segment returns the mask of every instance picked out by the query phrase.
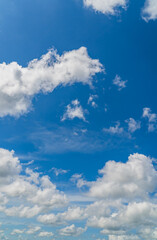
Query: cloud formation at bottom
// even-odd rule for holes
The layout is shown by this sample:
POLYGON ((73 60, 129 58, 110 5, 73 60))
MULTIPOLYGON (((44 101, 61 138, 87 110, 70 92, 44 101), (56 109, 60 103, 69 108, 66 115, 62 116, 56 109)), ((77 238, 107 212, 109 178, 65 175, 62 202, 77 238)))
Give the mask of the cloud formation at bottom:
MULTIPOLYGON (((99 177, 94 181, 89 181, 84 179, 81 174, 75 174, 75 182, 78 188, 86 188, 81 194, 92 199, 92 203, 85 203, 80 206, 79 202, 74 204, 68 200, 69 196, 58 190, 55 184, 52 183, 49 176, 41 174, 27 167, 24 169, 18 158, 14 156, 14 152, 4 149, 0 149, 0 211, 9 216, 23 218, 36 218, 36 223, 44 224, 42 226, 60 226, 57 235, 66 236, 77 237, 92 228, 100 229, 100 233, 105 236, 108 236, 110 240, 129 239, 156 239, 157 227, 157 172, 155 168, 155 161, 149 157, 137 153, 129 156, 128 161, 124 162, 108 161, 103 168, 99 170, 99 177)), ((10 235, 25 234, 38 234, 39 237, 48 237, 53 236, 53 232, 48 232, 37 226, 32 230, 28 230, 16 229, 15 228, 10 235)))

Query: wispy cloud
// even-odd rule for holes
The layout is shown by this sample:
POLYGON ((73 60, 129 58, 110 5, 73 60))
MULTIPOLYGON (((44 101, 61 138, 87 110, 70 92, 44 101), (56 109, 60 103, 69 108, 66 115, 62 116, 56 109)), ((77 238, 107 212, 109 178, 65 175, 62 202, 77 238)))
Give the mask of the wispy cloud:
POLYGON ((148 131, 151 132, 155 131, 157 127, 157 115, 156 113, 152 113, 151 109, 149 108, 145 108, 143 109, 143 113, 142 117, 148 119, 148 131))
POLYGON ((126 81, 122 80, 120 76, 118 75, 117 74, 113 81, 113 84, 117 86, 119 91, 123 89, 124 88, 126 88, 127 79, 126 81))

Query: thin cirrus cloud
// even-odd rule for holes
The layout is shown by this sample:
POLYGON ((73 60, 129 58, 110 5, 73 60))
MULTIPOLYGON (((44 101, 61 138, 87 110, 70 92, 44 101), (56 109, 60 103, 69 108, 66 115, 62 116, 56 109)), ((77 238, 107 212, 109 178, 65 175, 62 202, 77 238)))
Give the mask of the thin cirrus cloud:
POLYGON ((120 91, 124 88, 126 88, 127 79, 126 81, 122 80, 120 76, 118 75, 116 75, 113 81, 113 84, 118 87, 119 92, 120 91))
POLYGON ((119 8, 121 8, 125 9, 127 4, 127 0, 83 0, 84 6, 88 7, 92 7, 95 11, 100 12, 104 14, 114 15, 118 12, 119 8))
POLYGON ((0 117, 3 117, 7 115, 14 116, 19 116, 23 114, 28 112, 31 108, 32 99, 35 94, 41 93, 47 93, 51 92, 58 86, 72 85, 72 84, 80 82, 80 83, 92 85, 92 80, 94 75, 104 70, 102 65, 99 60, 90 58, 85 47, 81 47, 81 48, 67 52, 60 56, 57 53, 54 49, 49 50, 48 52, 39 59, 35 59, 30 62, 27 67, 21 67, 17 62, 13 62, 9 64, 4 63, 0 64, 0 117))

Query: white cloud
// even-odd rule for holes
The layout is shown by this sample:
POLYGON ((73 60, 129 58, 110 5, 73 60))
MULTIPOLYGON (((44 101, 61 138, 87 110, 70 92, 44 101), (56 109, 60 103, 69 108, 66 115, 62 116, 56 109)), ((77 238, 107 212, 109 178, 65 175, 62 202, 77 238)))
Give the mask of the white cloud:
POLYGON ((99 97, 96 95, 90 95, 90 96, 88 100, 88 104, 90 105, 94 108, 98 107, 98 106, 95 101, 96 97, 97 98, 99 97))
POLYGON ((101 198, 103 199, 108 198, 114 199, 118 198, 133 199, 137 197, 140 198, 144 198, 148 196, 148 193, 152 193, 156 190, 157 186, 156 181, 157 183, 157 173, 152 163, 152 159, 141 154, 135 154, 131 155, 126 163, 111 161, 107 162, 103 169, 99 170, 99 174, 102 174, 102 177, 100 177, 94 182, 93 182, 91 187, 89 191, 90 196, 101 198))
POLYGON ((109 240, 140 240, 140 238, 138 236, 134 235, 120 235, 122 236, 109 235, 109 240))
POLYGON ((145 5, 142 11, 142 16, 145 21, 154 20, 156 20, 157 18, 157 1, 155 0, 146 0, 145 5))
POLYGON ((132 202, 134 203, 130 203, 127 205, 123 205, 123 208, 112 214, 108 218, 104 217, 100 217, 100 218, 94 216, 88 220, 88 226, 100 228, 104 229, 100 232, 104 234, 115 235, 127 235, 129 240, 129 234, 128 232, 134 229, 138 230, 143 229, 147 226, 152 228, 152 227, 156 226, 157 216, 157 204, 155 204, 148 202, 132 202))
POLYGON ((143 116, 142 114, 143 118, 147 118, 148 120, 148 131, 151 132, 155 131, 155 130, 157 126, 157 114, 153 113, 151 113, 151 109, 149 108, 143 108, 143 116))
POLYGON ((54 167, 50 170, 52 170, 56 176, 62 175, 67 173, 69 171, 67 170, 62 169, 58 169, 54 167))
POLYGON ((54 235, 52 232, 48 232, 45 231, 41 232, 37 235, 40 237, 50 237, 54 235))
POLYGON ((54 208, 66 206, 67 202, 66 195, 56 189, 56 185, 52 183, 47 175, 40 176, 40 175, 27 168, 25 176, 22 173, 22 167, 18 158, 14 156, 14 152, 3 149, 0 149, 0 156, 1 160, 0 165, 1 166, 0 171, 0 189, 1 203, 1 207, 0 211, 3 211, 6 215, 11 216, 25 217, 29 218, 34 216, 42 212, 50 210, 54 208), (13 207, 10 202, 14 197, 19 205, 13 207), (24 202, 30 204, 27 205, 20 204, 24 202), (9 204, 9 207, 6 205, 9 204))
POLYGON ((33 234, 37 232, 42 228, 38 226, 31 228, 25 232, 27 233, 25 234, 33 234))
POLYGON ((86 230, 86 228, 84 228, 78 227, 78 228, 73 224, 71 225, 66 227, 62 229, 60 229, 59 233, 61 234, 59 235, 66 236, 78 236, 85 232, 86 230))
POLYGON ((76 99, 77 100, 74 100, 70 103, 72 104, 67 105, 66 110, 66 111, 63 116, 61 120, 64 121, 67 119, 73 120, 74 118, 78 118, 84 120, 82 121, 86 121, 85 116, 84 111, 81 105, 80 106, 80 102, 76 99))
POLYGON ((113 15, 117 13, 119 8, 120 8, 120 7, 124 9, 126 8, 127 0, 83 0, 85 6, 87 7, 91 7, 96 11, 100 12, 104 14, 109 14, 113 15))
POLYGON ((116 76, 113 81, 113 84, 117 86, 119 91, 126 87, 127 80, 125 81, 122 80, 120 76, 116 75, 116 76))
POLYGON ((92 59, 88 56, 87 49, 84 47, 79 48, 81 49, 66 52, 60 57, 55 50, 49 50, 48 53, 42 56, 41 59, 35 59, 29 63, 27 67, 20 66, 17 62, 13 62, 9 64, 4 63, 0 64, 0 117, 3 117, 7 115, 18 116, 29 111, 31 107, 31 102, 34 95, 40 93, 47 93, 51 92, 58 86, 71 85, 78 82, 91 85, 92 83, 92 78, 95 74, 103 71, 103 67, 98 60, 92 59))
POLYGON ((136 119, 130 118, 127 120, 126 119, 126 123, 128 123, 128 131, 132 133, 133 133, 137 130, 141 128, 141 122, 139 121, 134 120, 136 119))
POLYGON ((56 214, 50 214, 40 215, 38 218, 38 220, 40 223, 52 225, 60 225, 64 224, 69 221, 81 220, 86 218, 87 216, 84 210, 79 207, 69 207, 66 212, 59 213, 55 215, 56 214))
POLYGON ((120 135, 125 132, 124 131, 124 130, 121 126, 120 128, 120 124, 118 121, 115 126, 112 126, 108 128, 103 128, 103 131, 107 133, 111 134, 115 135, 113 134, 120 135))
POLYGON ((25 230, 18 229, 14 229, 11 233, 11 235, 22 234, 23 234, 25 230))

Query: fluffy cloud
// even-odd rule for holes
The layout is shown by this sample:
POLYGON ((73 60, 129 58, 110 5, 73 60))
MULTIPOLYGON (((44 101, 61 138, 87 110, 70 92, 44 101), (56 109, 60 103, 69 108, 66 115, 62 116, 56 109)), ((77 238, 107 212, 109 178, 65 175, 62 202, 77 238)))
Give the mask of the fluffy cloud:
POLYGON ((73 224, 71 225, 66 227, 62 229, 60 229, 59 234, 63 236, 78 236, 82 234, 82 233, 86 231, 86 228, 84 228, 78 227, 78 228, 73 224))
POLYGON ((120 124, 118 121, 115 126, 112 126, 108 128, 103 128, 103 131, 107 133, 111 134, 115 135, 113 134, 120 135, 124 133, 124 130, 121 126, 120 128, 120 124))
POLYGON ((104 217, 96 218, 98 217, 93 217, 88 220, 88 226, 102 228, 102 233, 106 235, 106 234, 113 235, 123 235, 128 232, 134 229, 140 230, 145 228, 145 226, 149 227, 153 228, 152 227, 156 226, 157 216, 157 204, 155 204, 148 202, 133 202, 123 206, 123 208, 112 214, 108 218, 104 217))
POLYGON ((4 63, 0 64, 0 117, 3 117, 7 115, 18 116, 30 110, 31 106, 31 102, 34 95, 40 93, 47 93, 51 92, 58 86, 71 85, 78 82, 91 85, 92 83, 92 78, 95 74, 103 71, 103 67, 98 60, 94 60, 89 57, 87 51, 86 47, 81 47, 80 49, 66 52, 60 57, 55 50, 49 50, 48 53, 42 56, 41 59, 35 59, 30 62, 27 67, 20 66, 17 62, 13 62, 9 64, 4 63))
POLYGON ((109 14, 113 15, 117 13, 117 12, 120 7, 122 8, 126 8, 127 0, 83 0, 85 6, 87 7, 91 7, 96 11, 100 12, 104 14, 109 14))
POLYGON ((128 161, 124 163, 112 161, 107 162, 103 169, 99 170, 99 174, 102 174, 102 177, 99 177, 96 182, 93 183, 90 189, 89 194, 94 197, 103 198, 101 199, 110 198, 129 198, 133 199, 137 197, 144 198, 148 196, 148 193, 152 193, 156 190, 157 186, 156 181, 157 183, 157 173, 152 163, 152 159, 141 154, 133 154, 135 155, 130 155, 128 161))
POLYGON ((157 114, 153 113, 152 113, 150 108, 144 108, 143 111, 143 116, 142 114, 143 118, 149 119, 148 120, 148 131, 151 132, 152 132, 156 129, 157 125, 157 114))
POLYGON ((125 81, 122 80, 120 76, 116 75, 116 76, 113 81, 113 84, 117 86, 119 91, 126 87, 127 80, 125 81))
POLYGON ((77 100, 74 100, 70 103, 72 104, 67 105, 66 110, 66 111, 63 116, 61 120, 64 121, 67 119, 73 120, 74 118, 78 118, 84 120, 82 121, 87 121, 85 120, 84 111, 81 105, 80 106, 80 102, 76 99, 77 100))
POLYGON ((86 218, 87 216, 85 210, 80 208, 81 207, 69 207, 67 211, 60 213, 56 214, 58 215, 53 214, 49 214, 41 215, 38 217, 38 221, 45 224, 54 225, 59 225, 64 224, 69 221, 81 220, 86 218))
POLYGON ((40 213, 54 208, 61 207, 65 206, 67 203, 67 199, 65 195, 61 192, 56 189, 56 185, 52 183, 47 175, 41 176, 31 170, 26 169, 25 175, 22 174, 22 167, 17 157, 14 157, 14 152, 3 149, 0 149, 0 154, 1 160, 0 164, 1 168, 0 173, 0 186, 1 206, 0 211, 4 212, 6 215, 11 216, 25 217, 29 218, 34 216, 40 213), (6 204, 14 197, 19 205, 15 206, 11 206, 9 203, 9 208, 6 204), (30 204, 27 206, 21 204, 20 205, 21 201, 30 204))
POLYGON ((155 0, 146 0, 145 5, 142 11, 142 16, 145 21, 154 20, 156 20, 157 18, 157 1, 155 0))
POLYGON ((128 124, 128 131, 132 133, 141 128, 141 122, 139 121, 134 120, 136 119, 130 118, 127 120, 126 121, 128 124))

